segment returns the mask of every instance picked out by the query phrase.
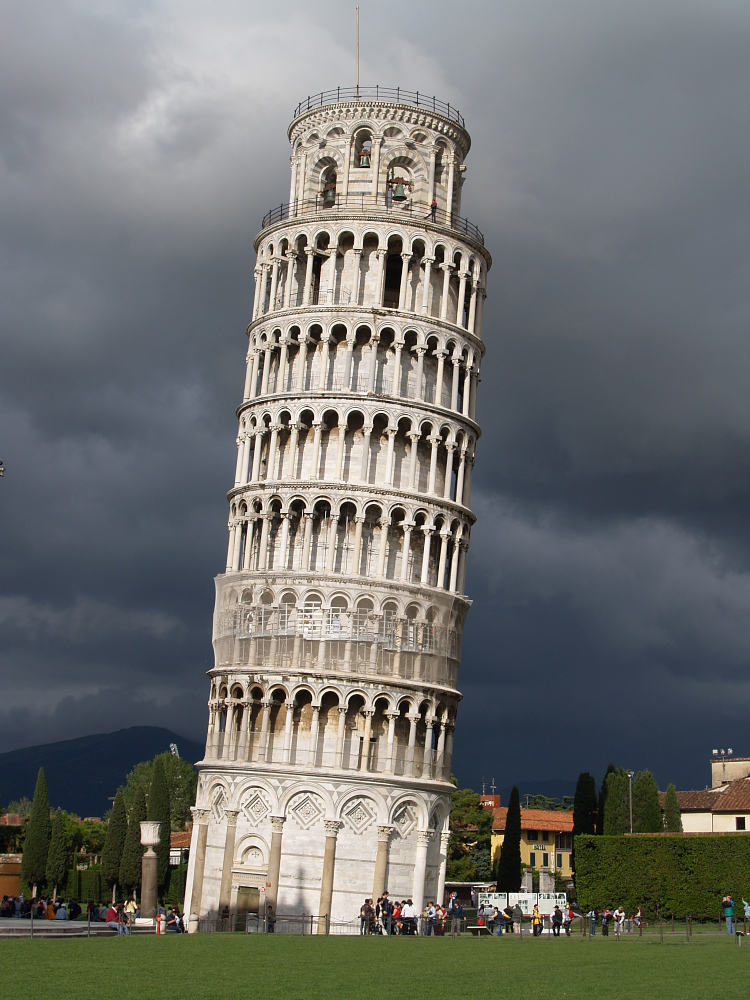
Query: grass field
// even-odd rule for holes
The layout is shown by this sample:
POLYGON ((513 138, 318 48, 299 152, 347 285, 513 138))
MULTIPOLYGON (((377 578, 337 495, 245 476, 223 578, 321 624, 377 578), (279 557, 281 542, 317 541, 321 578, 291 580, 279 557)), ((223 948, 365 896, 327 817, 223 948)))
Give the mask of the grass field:
POLYGON ((60 940, 0 940, 0 986, 5 996, 105 997, 109 1000, 165 1000, 210 1000, 253 997, 316 1000, 320 998, 433 1000, 512 996, 525 1000, 571 998, 622 1000, 747 997, 750 993, 750 941, 740 948, 730 939, 717 936, 689 942, 683 940, 603 939, 502 939, 328 938, 215 934, 211 935, 60 940))

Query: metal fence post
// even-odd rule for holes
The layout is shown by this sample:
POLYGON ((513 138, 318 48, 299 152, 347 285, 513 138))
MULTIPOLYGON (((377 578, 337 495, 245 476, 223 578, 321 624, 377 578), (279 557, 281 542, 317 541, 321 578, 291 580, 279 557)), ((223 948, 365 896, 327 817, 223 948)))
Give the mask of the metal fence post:
POLYGON ((689 916, 686 915, 686 939, 689 943, 690 937, 690 929, 689 916))
POLYGON ((659 912, 660 928, 660 943, 664 944, 663 943, 663 923, 661 911, 659 912))

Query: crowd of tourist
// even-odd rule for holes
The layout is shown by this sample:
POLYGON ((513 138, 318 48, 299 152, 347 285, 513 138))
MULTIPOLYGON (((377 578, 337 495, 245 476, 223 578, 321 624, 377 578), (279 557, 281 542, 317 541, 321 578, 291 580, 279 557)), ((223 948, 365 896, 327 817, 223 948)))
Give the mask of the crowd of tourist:
MULTIPOLYGON (((33 913, 34 920, 76 921, 84 914, 80 903, 74 899, 66 901, 62 899, 57 900, 32 897, 26 900, 23 895, 16 897, 5 895, 0 904, 0 918, 11 918, 30 919, 33 913)), ((124 904, 88 903, 86 914, 86 920, 104 923, 122 935, 129 934, 136 918, 140 915, 140 910, 132 899, 124 904)), ((167 907, 160 906, 156 914, 163 919, 164 931, 171 933, 178 933, 186 931, 178 905, 173 904, 167 907)))
POLYGON ((0 905, 0 918, 19 918, 30 919, 33 911, 34 919, 56 920, 60 921, 77 919, 83 913, 80 905, 74 898, 68 901, 39 898, 34 897, 27 899, 22 895, 17 897, 4 896, 0 905))
POLYGON ((411 935, 420 934, 427 936, 444 934, 448 916, 446 908, 432 901, 428 902, 420 914, 410 897, 401 901, 390 899, 388 893, 384 892, 374 904, 371 898, 366 898, 360 909, 360 934, 411 935))

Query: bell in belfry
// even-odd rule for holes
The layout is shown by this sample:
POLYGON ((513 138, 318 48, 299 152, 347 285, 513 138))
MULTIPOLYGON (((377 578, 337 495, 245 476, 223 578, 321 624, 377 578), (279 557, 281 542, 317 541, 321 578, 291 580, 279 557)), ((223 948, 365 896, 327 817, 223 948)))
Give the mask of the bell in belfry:
POLYGON ((370 158, 368 150, 364 150, 360 155, 360 167, 370 167, 370 158))
POLYGON ((407 195, 406 195, 403 183, 399 181, 396 185, 393 196, 393 201, 401 202, 407 200, 407 195))
POLYGON ((326 206, 330 206, 335 204, 335 199, 336 195, 335 191, 335 187, 326 187, 323 193, 323 204, 326 206))

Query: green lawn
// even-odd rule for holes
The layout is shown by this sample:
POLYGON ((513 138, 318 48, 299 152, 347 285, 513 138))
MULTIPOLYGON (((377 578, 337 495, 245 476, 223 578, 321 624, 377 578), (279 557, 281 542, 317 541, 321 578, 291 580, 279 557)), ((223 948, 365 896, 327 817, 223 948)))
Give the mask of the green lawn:
POLYGON ((424 939, 273 937, 216 934, 212 935, 54 940, 0 940, 0 982, 4 996, 105 997, 109 1000, 193 1000, 252 997, 315 1000, 322 998, 424 1000, 510 996, 526 1000, 552 1000, 556 997, 622 1000, 747 997, 750 992, 750 940, 740 948, 730 939, 718 936, 694 941, 641 939, 538 939, 424 939))

